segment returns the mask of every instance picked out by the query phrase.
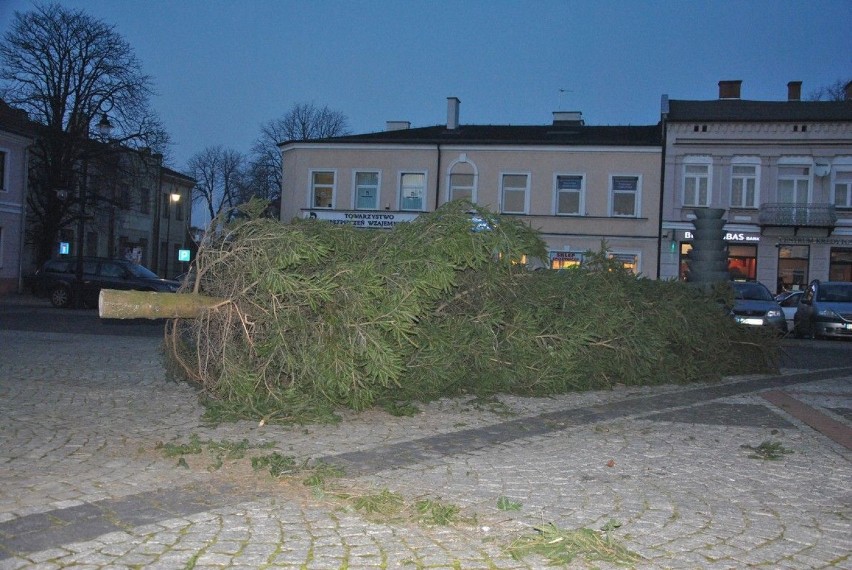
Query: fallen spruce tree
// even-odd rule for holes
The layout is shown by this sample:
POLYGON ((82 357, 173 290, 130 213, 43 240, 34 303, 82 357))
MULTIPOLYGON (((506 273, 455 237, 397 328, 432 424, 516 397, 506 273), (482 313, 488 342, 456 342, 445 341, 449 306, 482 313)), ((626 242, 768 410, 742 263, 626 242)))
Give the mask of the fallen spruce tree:
POLYGON ((626 385, 642 385, 716 380, 726 375, 774 371, 777 343, 769 334, 736 325, 718 300, 684 283, 649 280, 635 276, 610 259, 605 250, 587 253, 584 265, 576 269, 531 271, 521 262, 524 257, 546 259, 545 245, 536 232, 515 219, 498 216, 468 203, 453 203, 389 230, 371 231, 314 220, 298 220, 288 224, 258 216, 263 206, 250 202, 242 216, 210 233, 197 253, 193 279, 184 292, 211 298, 206 308, 192 310, 193 318, 175 318, 167 325, 167 357, 175 373, 201 386, 217 418, 252 418, 270 422, 305 421, 331 417, 336 408, 364 409, 379 404, 399 405, 446 396, 497 394, 545 395, 626 385))

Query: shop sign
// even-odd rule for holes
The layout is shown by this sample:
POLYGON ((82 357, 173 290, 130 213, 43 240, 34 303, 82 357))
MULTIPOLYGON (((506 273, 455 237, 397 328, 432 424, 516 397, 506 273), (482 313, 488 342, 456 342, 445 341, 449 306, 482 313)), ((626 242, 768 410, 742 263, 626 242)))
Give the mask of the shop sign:
POLYGON ((582 261, 583 256, 580 253, 572 252, 556 251, 558 252, 551 251, 550 256, 551 260, 572 261, 582 261))
POLYGON ((852 238, 848 239, 836 238, 788 238, 786 237, 782 240, 784 244, 795 245, 810 245, 812 244, 827 245, 852 246, 852 238))
POLYGON ((389 229, 402 222, 409 222, 417 218, 418 214, 414 213, 388 213, 366 212, 324 211, 311 211, 304 214, 306 218, 328 221, 334 224, 341 225, 351 225, 358 228, 389 229))
MULTIPOLYGON (((727 232, 724 236, 724 241, 735 242, 760 242, 760 236, 755 234, 750 234, 735 232, 727 232)), ((684 239, 689 240, 694 239, 694 234, 688 230, 684 232, 684 239)))

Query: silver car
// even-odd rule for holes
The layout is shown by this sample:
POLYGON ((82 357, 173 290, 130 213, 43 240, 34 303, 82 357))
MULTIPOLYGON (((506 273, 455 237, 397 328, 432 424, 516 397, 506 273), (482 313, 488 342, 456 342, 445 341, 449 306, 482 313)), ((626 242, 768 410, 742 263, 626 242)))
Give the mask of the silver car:
POLYGON ((800 338, 808 336, 815 338, 852 338, 852 282, 838 282, 813 280, 800 299, 794 318, 794 336, 800 338))

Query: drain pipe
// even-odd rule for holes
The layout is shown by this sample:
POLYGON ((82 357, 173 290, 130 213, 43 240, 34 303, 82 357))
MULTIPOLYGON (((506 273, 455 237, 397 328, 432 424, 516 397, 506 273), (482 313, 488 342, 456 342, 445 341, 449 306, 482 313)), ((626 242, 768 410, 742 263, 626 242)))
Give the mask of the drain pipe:
POLYGON ((657 250, 656 279, 659 280, 661 275, 661 262, 663 254, 662 247, 662 235, 665 189, 665 183, 667 131, 667 119, 669 111, 669 101, 667 95, 663 95, 661 99, 661 162, 659 207, 658 214, 657 250))
POLYGON ((437 142, 436 146, 437 154, 437 164, 435 188, 435 210, 439 209, 440 201, 440 190, 441 168, 441 144, 437 142))

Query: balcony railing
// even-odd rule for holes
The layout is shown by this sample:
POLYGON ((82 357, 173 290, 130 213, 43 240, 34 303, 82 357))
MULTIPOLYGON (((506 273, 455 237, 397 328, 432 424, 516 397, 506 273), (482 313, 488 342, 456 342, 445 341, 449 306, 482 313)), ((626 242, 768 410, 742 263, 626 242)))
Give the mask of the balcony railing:
POLYGON ((829 235, 837 224, 837 216, 834 204, 765 203, 761 205, 759 212, 759 224, 764 234, 797 235, 801 233, 819 233, 829 235))

